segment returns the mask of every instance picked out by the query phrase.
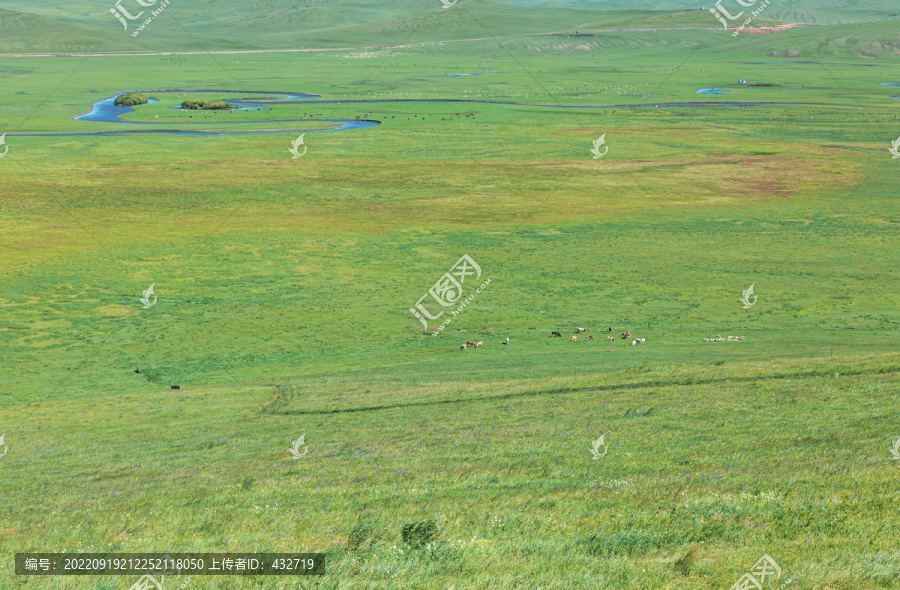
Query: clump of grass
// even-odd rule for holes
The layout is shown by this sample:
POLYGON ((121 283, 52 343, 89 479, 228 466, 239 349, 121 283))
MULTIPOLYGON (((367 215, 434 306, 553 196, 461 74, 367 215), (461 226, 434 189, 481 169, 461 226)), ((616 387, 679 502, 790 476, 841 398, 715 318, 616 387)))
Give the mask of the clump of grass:
POLYGON ((374 541, 374 536, 375 528, 373 524, 365 522, 363 522, 356 525, 351 531, 348 537, 347 544, 347 549, 351 551, 357 550, 363 547, 367 541, 374 541))
POLYGON ((403 541, 411 547, 415 548, 419 548, 423 547, 429 543, 435 538, 437 531, 437 524, 432 520, 426 520, 417 522, 409 523, 403 526, 401 532, 403 541))
POLYGON ((245 491, 250 489, 255 483, 255 482, 254 478, 247 476, 249 477, 245 477, 241 485, 241 486, 245 491))
POLYGON ((655 549, 664 547, 678 541, 671 533, 658 533, 641 530, 635 530, 616 533, 606 537, 593 535, 582 541, 590 554, 600 556, 620 555, 633 556, 644 555, 655 549))
POLYGON ((718 360, 714 361, 714 365, 717 366, 723 366, 726 362, 726 360, 722 359, 720 360, 718 360))
POLYGON ((695 545, 689 549, 687 553, 675 562, 673 567, 676 571, 685 576, 689 574, 692 566, 697 560, 700 554, 700 545, 695 545))

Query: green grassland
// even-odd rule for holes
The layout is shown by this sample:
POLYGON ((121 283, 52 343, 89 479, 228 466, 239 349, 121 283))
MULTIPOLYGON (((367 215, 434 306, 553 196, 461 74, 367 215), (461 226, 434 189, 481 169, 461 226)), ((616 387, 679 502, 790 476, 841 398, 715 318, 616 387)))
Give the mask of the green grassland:
MULTIPOLYGON (((0 63, 0 109, 8 152, 0 161, 0 422, 10 452, 0 460, 0 587, 127 589, 135 580, 112 578, 23 579, 12 575, 12 552, 25 550, 132 551, 327 550, 330 573, 316 580, 192 578, 189 588, 728 588, 766 552, 798 580, 797 589, 900 588, 900 550, 896 525, 898 464, 888 452, 898 432, 898 165, 887 150, 900 132, 900 90, 880 83, 900 81, 894 21, 809 28, 736 40, 718 30, 598 31, 623 25, 614 12, 534 7, 530 22, 498 26, 509 5, 463 3, 441 15, 466 42, 322 52, 5 58, 0 63), (426 334, 408 309, 466 252, 492 282, 437 338, 426 334), (252 111, 183 113, 169 108, 189 98, 220 99, 216 91, 317 93, 321 98, 252 111), (111 124, 76 121, 94 101, 135 90, 158 98, 111 124), (247 134, 24 137, 26 133, 142 131, 153 128, 247 134), (439 534, 427 548, 409 548, 399 536, 403 524, 435 520, 439 534), (380 121, 377 127, 336 131, 320 119, 380 121), (710 107, 641 105, 729 101, 796 104, 710 107), (606 341, 607 328, 648 339, 642 347, 606 341), (311 454, 293 462, 286 449, 305 432, 311 454), (589 443, 605 432, 610 454, 593 461, 589 443), (287 148, 304 129, 307 154, 294 160, 287 148), (610 153, 595 160, 588 149, 604 133, 610 153), (158 302, 145 310, 137 299, 153 283, 158 302), (749 310, 738 299, 752 282, 759 299, 749 310), (536 35, 579 27, 595 37, 536 35), (588 327, 594 342, 568 340, 578 326, 588 327), (741 342, 705 343, 718 334, 745 336, 741 342), (486 343, 479 350, 458 350, 467 339, 486 343), (722 88, 727 95, 696 94, 700 88, 722 88)), ((358 5, 341 25, 369 30, 355 42, 424 40, 408 4, 384 9, 391 18, 351 23, 358 5)), ((244 42, 211 25, 192 48, 226 50, 244 42)), ((140 36, 144 50, 178 33, 162 16, 140 36)), ((339 46, 349 38, 312 30, 298 46, 339 46)), ((61 44, 23 36, 18 50, 46 51, 61 44)), ((285 26, 283 36, 259 34, 277 48, 293 42, 285 26)), ((59 19, 52 9, 36 10, 32 18, 59 19)))
MULTIPOLYGON (((176 393, 154 389, 103 397, 103 422, 97 421, 97 400, 73 398, 12 408, 12 419, 20 424, 1 469, 16 476, 16 485, 3 485, 6 505, 2 550, 91 551, 326 551, 328 574, 301 582, 270 578, 183 577, 175 582, 197 588, 623 588, 728 588, 766 552, 803 588, 896 588, 900 561, 896 539, 896 461, 891 461, 889 425, 897 423, 897 354, 848 359, 729 365, 685 372, 651 368, 602 377, 478 382, 477 393, 464 383, 394 388, 391 394, 400 405, 379 399, 366 411, 368 392, 329 382, 307 387, 200 386, 176 393), (432 519, 439 531, 426 548, 411 548, 400 538, 403 525, 432 519), (286 450, 297 436, 306 433, 307 455, 294 462, 286 450), (599 460, 591 458, 591 442, 604 432, 608 452, 599 460)), ((3 560, 0 579, 7 588, 127 589, 136 578, 57 578, 49 583, 12 576, 11 558, 3 560)))

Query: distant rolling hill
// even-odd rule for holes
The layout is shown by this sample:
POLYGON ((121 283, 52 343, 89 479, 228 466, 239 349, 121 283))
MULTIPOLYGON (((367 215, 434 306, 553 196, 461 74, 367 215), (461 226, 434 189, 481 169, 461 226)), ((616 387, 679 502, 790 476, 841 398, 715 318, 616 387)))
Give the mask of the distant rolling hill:
MULTIPOLYGON (((778 0, 767 5, 764 15, 768 18, 791 22, 801 22, 821 24, 838 24, 890 20, 900 18, 900 3, 896 0, 778 0)), ((531 7, 561 7, 581 9, 604 10, 636 9, 641 10, 670 10, 708 8, 716 2, 708 0, 507 0, 511 3, 531 7)), ((725 0, 722 5, 734 13, 742 8, 735 0, 725 0)))
MULTIPOLYGON (((548 32, 650 27, 719 28, 716 20, 697 3, 684 0, 543 0, 460 0, 451 9, 443 9, 440 0, 399 0, 388 2, 369 0, 315 0, 299 5, 296 0, 173 0, 137 39, 129 35, 138 21, 127 31, 109 12, 111 5, 99 10, 97 1, 71 0, 64 10, 29 0, 4 0, 6 9, 0 9, 0 52, 55 53, 134 51, 194 51, 334 47, 428 42, 483 38, 498 44, 548 32), (668 10, 641 9, 662 7, 668 10)), ((895 0, 840 1, 780 0, 754 21, 755 25, 776 23, 776 18, 790 21, 835 22, 887 19, 896 10, 895 0)), ((897 55, 896 22, 877 22, 825 34, 821 28, 803 30, 811 51, 865 55, 897 55)), ((763 50, 765 44, 774 43, 776 53, 796 33, 765 36, 751 43, 763 50)), ((642 45, 670 44, 673 36, 644 35, 642 45)), ((681 43, 693 43, 698 37, 698 32, 685 31, 681 43)), ((133 0, 122 1, 137 13, 140 6, 133 0)), ((721 31, 724 43, 730 38, 721 31)))
MULTIPOLYGON (((0 51, 79 52, 97 48, 101 51, 142 50, 167 51, 326 47, 389 44, 481 38, 505 38, 590 27, 597 28, 646 26, 718 26, 710 15, 698 10, 660 11, 607 11, 549 7, 527 7, 494 0, 460 0, 452 9, 443 9, 440 0, 399 0, 392 2, 329 0, 297 5, 296 0, 265 0, 258 2, 243 0, 173 0, 163 13, 137 38, 133 38, 122 26, 108 11, 97 12, 95 3, 88 4, 73 0, 71 9, 64 12, 20 0, 6 0, 7 9, 0 12, 0 39, 0 51)), ((125 0, 124 5, 138 11, 139 5, 132 0, 125 0)))

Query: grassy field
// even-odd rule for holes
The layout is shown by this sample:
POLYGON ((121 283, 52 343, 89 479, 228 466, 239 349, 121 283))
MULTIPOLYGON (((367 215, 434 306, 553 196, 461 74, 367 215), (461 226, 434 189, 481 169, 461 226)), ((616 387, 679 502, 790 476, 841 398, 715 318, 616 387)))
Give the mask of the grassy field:
MULTIPOLYGON (((3 485, 7 513, 1 551, 326 551, 328 574, 299 582, 267 578, 183 577, 176 582, 198 588, 623 588, 728 588, 764 554, 771 555, 799 588, 896 588, 900 561, 896 522, 896 464, 888 451, 896 431, 898 354, 827 360, 730 364, 698 371, 651 367, 592 377, 447 383, 372 392, 332 382, 305 386, 199 386, 176 393, 154 389, 103 397, 103 421, 94 420, 98 399, 74 398, 14 406, 5 414, 19 425, 1 469, 16 476, 16 485, 3 485), (431 520, 439 530, 426 547, 410 548, 400 536, 403 525, 431 520), (308 455, 293 462, 287 450, 297 436, 305 433, 308 455), (605 432, 606 456, 593 460, 590 443, 605 432)), ((55 578, 51 584, 12 577, 10 556, 0 566, 0 581, 8 587, 126 589, 135 579, 55 578)))
MULTIPOLYGON (((192 577, 190 588, 728 588, 766 552, 805 590, 900 588, 896 468, 889 449, 898 431, 898 165, 887 150, 900 132, 896 53, 896 21, 817 27, 734 39, 718 30, 691 30, 693 15, 645 13, 646 23, 670 21, 688 30, 599 32, 635 21, 626 12, 533 8, 529 22, 494 28, 510 5, 491 3, 446 11, 464 42, 323 52, 6 58, 0 61, 0 113, 7 152, 0 160, 0 428, 9 452, 0 461, 0 588, 128 589, 136 578, 19 578, 12 574, 15 551, 324 551, 329 574, 303 581, 192 577), (464 253, 476 260, 486 287, 438 337, 429 335, 451 311, 424 328, 409 310, 464 253), (188 98, 223 99, 215 90, 311 93, 322 97, 257 111, 185 113, 169 108, 188 98), (76 121, 93 103, 123 91, 147 91, 161 102, 138 106, 118 124, 76 121), (218 135, 27 136, 31 134, 148 130, 274 131, 218 135), (404 524, 434 520, 438 533, 424 548, 411 547, 400 535, 404 524), (322 119, 379 121, 378 127, 333 131, 322 119), (303 433, 311 453, 294 462, 286 449, 303 433), (306 155, 292 160, 288 147, 305 130, 306 155), (594 461, 590 442, 605 434, 609 453, 594 461), (608 154, 593 159, 589 148, 604 133, 608 154), (752 283, 759 300, 746 310, 739 299, 752 283), (145 310, 138 298, 153 283, 157 302, 145 310), (537 34, 579 28, 593 37, 537 34), (610 330, 647 341, 605 340, 610 330), (744 336, 739 342, 706 342, 720 334, 744 336), (767 105, 655 105, 697 103, 780 103, 767 105), (483 349, 459 350, 466 340, 484 341, 483 349), (207 89, 178 96, 162 89, 207 89)), ((358 43, 420 40, 412 7, 388 8, 358 43)), ((178 33, 161 16, 141 37, 144 50, 178 33)), ((63 37, 18 35, 16 51, 58 48, 63 37)), ((340 46, 346 36, 305 32, 305 46, 340 46)), ((260 35, 281 48, 290 40, 288 19, 280 34, 260 35)), ((58 18, 46 6, 32 18, 58 18)), ((201 49, 232 49, 212 40, 201 49)), ((210 40, 229 28, 208 28, 210 40)))

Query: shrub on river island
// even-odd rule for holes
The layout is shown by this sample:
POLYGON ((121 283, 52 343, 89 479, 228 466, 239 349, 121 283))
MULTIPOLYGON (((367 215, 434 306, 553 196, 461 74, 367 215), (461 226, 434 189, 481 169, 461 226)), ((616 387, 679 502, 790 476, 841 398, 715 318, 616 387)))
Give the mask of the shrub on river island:
POLYGON ((218 100, 210 101, 194 99, 184 101, 181 105, 182 109, 199 110, 197 109, 206 110, 219 110, 230 109, 234 106, 224 101, 218 100))
POLYGON ((116 106, 133 106, 148 103, 148 97, 146 94, 136 93, 128 93, 120 96, 116 98, 115 103, 116 106))

